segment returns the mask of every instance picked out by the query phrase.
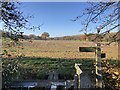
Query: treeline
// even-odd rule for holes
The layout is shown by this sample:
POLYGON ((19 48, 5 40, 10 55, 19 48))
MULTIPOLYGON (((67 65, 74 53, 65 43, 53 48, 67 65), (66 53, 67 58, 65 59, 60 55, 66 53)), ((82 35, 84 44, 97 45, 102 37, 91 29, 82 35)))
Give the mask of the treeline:
POLYGON ((70 36, 56 37, 52 38, 55 40, 74 40, 87 41, 96 41, 94 40, 99 39, 99 41, 106 42, 112 40, 110 39, 115 39, 113 38, 109 38, 116 35, 116 33, 110 33, 106 34, 102 35, 104 34, 96 35, 98 34, 91 34, 93 33, 85 35, 83 34, 70 36))
MULTIPOLYGON (((117 33, 111 33, 104 35, 91 34, 85 35, 84 34, 78 35, 69 36, 57 37, 48 37, 50 36, 49 33, 45 32, 44 31, 41 35, 37 36, 33 34, 27 35, 20 35, 22 34, 17 35, 17 39, 19 36, 19 38, 31 40, 73 40, 88 41, 94 41, 97 37, 99 40, 100 41, 110 41, 111 40, 110 35, 112 38, 112 36, 116 34, 117 33)), ((2 36, 3 37, 7 37, 8 39, 11 35, 14 39, 16 36, 15 34, 12 34, 9 32, 0 31, 0 32, 2 36)))
POLYGON ((10 32, 0 30, 0 33, 1 37, 9 38, 14 39, 19 39, 17 38, 22 39, 26 39, 39 40, 43 40, 48 39, 46 37, 38 36, 37 36, 33 34, 28 35, 24 35, 21 33, 18 34, 17 32, 17 34, 10 32))

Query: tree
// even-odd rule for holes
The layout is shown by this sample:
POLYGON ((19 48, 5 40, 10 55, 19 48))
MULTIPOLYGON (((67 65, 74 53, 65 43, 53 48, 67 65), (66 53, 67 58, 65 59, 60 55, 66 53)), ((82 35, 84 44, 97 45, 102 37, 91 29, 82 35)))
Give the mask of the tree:
POLYGON ((32 34, 30 34, 29 37, 31 39, 36 39, 36 35, 32 34))
MULTIPOLYGON (((107 39, 108 37, 110 41, 109 41, 110 43, 114 42, 118 42, 118 51, 119 53, 120 51, 120 23, 119 24, 120 14, 120 1, 116 2, 111 2, 112 1, 110 0, 110 2, 99 2, 96 3, 90 2, 88 6, 89 6, 89 7, 85 9, 85 10, 81 15, 77 17, 73 20, 71 21, 75 21, 84 17, 84 20, 82 21, 83 27, 81 31, 82 31, 87 35, 92 32, 89 31, 95 32, 96 37, 94 38, 94 42, 95 40, 97 45, 96 52, 97 50, 96 54, 96 75, 99 75, 101 77, 102 75, 99 71, 98 73, 98 68, 101 64, 100 65, 101 61, 100 56, 101 55, 100 50, 100 43, 98 43, 102 38, 106 36, 107 33, 107 39), (115 35, 111 35, 110 32, 116 30, 116 34, 115 35), (91 28, 92 25, 95 28, 91 28), (98 63, 99 65, 98 67, 97 65, 98 63)), ((118 78, 116 79, 117 83, 113 84, 113 83, 109 85, 109 88, 111 88, 117 85, 119 85, 120 77, 118 80, 118 78)), ((99 85, 95 85, 101 87, 102 87, 101 79, 103 78, 101 78, 100 77, 99 82, 100 80, 99 85)), ((110 79, 106 76, 103 77, 106 78, 110 81, 112 80, 110 79)), ((119 55, 118 59, 120 59, 119 56, 120 58, 120 52, 119 55)), ((120 74, 118 73, 119 75, 117 76, 120 76, 120 74)), ((105 74, 104 71, 103 74, 105 74)), ((97 81, 98 83, 98 80, 97 81)), ((119 89, 119 86, 118 87, 119 89)))
POLYGON ((23 28, 26 29, 32 29, 30 30, 40 29, 40 26, 36 27, 37 26, 31 26, 30 28, 29 22, 28 24, 30 18, 32 18, 32 16, 27 16, 25 17, 23 13, 23 12, 20 11, 18 6, 21 4, 18 2, 10 2, 0 1, 1 8, 0 12, 1 10, 0 23, 1 21, 4 25, 4 26, 3 30, 9 32, 10 34, 8 35, 10 39, 11 38, 13 40, 18 41, 18 39, 22 36, 23 32, 21 31, 23 28))
POLYGON ((44 40, 45 39, 49 37, 50 36, 49 33, 45 32, 43 32, 41 36, 44 40))
POLYGON ((78 16, 73 20, 71 21, 78 21, 76 20, 84 18, 84 20, 82 20, 82 23, 83 27, 81 31, 83 31, 86 35, 93 32, 96 32, 96 34, 100 34, 93 40, 97 40, 97 38, 100 38, 101 34, 104 38, 105 35, 110 33, 111 31, 116 30, 116 34, 112 36, 110 34, 109 37, 111 41, 110 42, 118 41, 116 42, 120 41, 120 32, 119 28, 117 31, 116 29, 120 27, 120 24, 118 20, 120 19, 120 1, 118 2, 99 2, 95 3, 91 2, 87 4, 90 4, 88 5, 89 7, 85 9, 85 10, 82 14, 78 16), (92 25, 94 25, 92 26, 96 25, 94 29, 92 27, 92 30, 90 30, 92 25), (107 28, 109 29, 106 29, 107 28))
MULTIPOLYGON (((3 30, 8 30, 8 32, 12 33, 8 35, 10 36, 9 37, 13 39, 14 40, 18 40, 17 35, 22 35, 22 32, 20 32, 20 29, 25 28, 26 22, 28 22, 28 18, 25 18, 22 13, 23 12, 21 12, 17 9, 19 8, 15 6, 15 3, 15 2, 0 2, 1 6, 1 14, 0 21, 4 23, 4 27, 3 30), (12 34, 16 35, 16 37, 12 37, 12 34)), ((18 3, 16 3, 16 4, 20 4, 18 3)))
POLYGON ((29 39, 30 39, 28 35, 23 35, 23 39, 26 39, 24 40, 29 39))
MULTIPOLYGON (((1 23, 5 26, 2 29, 2 31, 5 31, 1 34, 3 34, 3 36, 8 37, 13 40, 13 42, 17 44, 18 46, 19 37, 20 39, 23 35, 23 32, 21 31, 22 29, 27 30, 25 29, 32 30, 39 29, 40 31, 40 26, 33 26, 29 25, 29 19, 33 17, 31 16, 24 16, 23 12, 20 11, 18 6, 21 4, 18 2, 6 2, 6 0, 2 0, 1 2, 0 0, 0 23, 1 23)), ((7 79, 8 80, 4 80, 4 78, 6 78, 12 79, 9 74, 17 68, 15 63, 15 65, 13 65, 11 64, 6 66, 8 67, 4 68, 9 70, 6 72, 5 72, 0 68, 1 71, 0 72, 2 72, 3 78, 3 80, 2 83, 0 83, 1 84, 3 83, 4 86, 5 83, 9 83, 9 80, 7 79), (9 66, 11 65, 14 67, 9 68, 9 66)), ((5 45, 10 45, 9 42, 10 44, 11 40, 8 41, 8 39, 5 43, 4 41, 5 45)), ((3 48, 3 52, 7 54, 7 50, 4 50, 3 48)), ((2 66, 2 64, 4 63, 0 62, 0 66, 2 66)), ((10 56, 10 55, 11 54, 7 55, 10 56)), ((2 88, 0 87, 0 88, 1 90, 2 88)), ((2 44, 4 45, 3 42, 2 44)), ((17 75, 16 72, 15 74, 17 75)), ((10 58, 9 56, 8 58, 10 58)), ((3 85, 1 85, 0 85, 1 86, 3 85)))

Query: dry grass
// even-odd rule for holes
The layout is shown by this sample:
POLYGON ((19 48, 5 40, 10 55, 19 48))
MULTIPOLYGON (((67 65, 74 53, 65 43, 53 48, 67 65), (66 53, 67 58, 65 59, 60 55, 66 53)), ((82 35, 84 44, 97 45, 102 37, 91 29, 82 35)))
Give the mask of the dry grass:
POLYGON ((83 58, 85 57, 92 58, 90 57, 94 58, 93 53, 84 53, 84 54, 79 52, 79 46, 80 48, 81 44, 83 44, 82 46, 84 45, 83 42, 77 41, 61 41, 63 40, 57 41, 58 40, 54 41, 56 40, 52 41, 46 41, 40 40, 42 41, 33 41, 32 43, 25 41, 23 45, 24 49, 22 50, 20 50, 18 51, 25 54, 25 56, 29 56, 42 57, 58 58, 83 58))
MULTIPOLYGON (((93 52, 86 52, 88 53, 84 52, 79 52, 79 47, 94 47, 95 45, 95 43, 89 42, 74 41, 56 40, 34 40, 33 42, 25 41, 26 40, 22 41, 22 45, 21 46, 11 47, 10 48, 13 54, 17 54, 20 55, 20 54, 31 57, 41 57, 58 58, 64 58, 71 59, 78 58, 76 59, 85 58, 95 58, 95 53, 93 52), (15 50, 16 52, 13 51, 15 50)), ((113 44, 109 46, 103 46, 102 48, 102 52, 105 53, 106 53, 106 57, 110 59, 110 58, 115 59, 119 58, 118 57, 118 50, 117 45, 113 44)))

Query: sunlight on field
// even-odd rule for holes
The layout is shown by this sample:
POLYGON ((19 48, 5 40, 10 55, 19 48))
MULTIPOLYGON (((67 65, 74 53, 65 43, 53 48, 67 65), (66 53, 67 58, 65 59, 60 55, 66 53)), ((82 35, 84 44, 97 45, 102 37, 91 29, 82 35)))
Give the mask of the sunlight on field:
MULTIPOLYGON (((79 41, 72 41, 74 40, 69 41, 65 40, 35 40, 31 42, 27 41, 23 40, 25 41, 22 41, 20 46, 18 45, 19 46, 10 47, 9 51, 11 51, 9 52, 13 54, 11 55, 20 55, 32 57, 41 57, 58 58, 66 58, 71 59, 78 58, 76 59, 85 58, 95 58, 95 52, 79 52, 79 47, 95 47, 95 43, 91 42, 86 42, 82 41, 84 42, 77 40, 79 41)), ((107 58, 111 59, 109 58, 116 59, 118 56, 117 49, 118 49, 116 45, 110 45, 112 46, 108 46, 102 47, 102 53, 106 53, 106 58, 107 58)))
POLYGON ((15 53, 21 54, 26 56, 33 57, 43 57, 58 58, 83 58, 85 57, 90 58, 94 58, 95 56, 94 57, 94 52, 85 53, 84 51, 84 53, 80 53, 79 50, 79 46, 83 45, 81 46, 85 45, 85 44, 79 41, 61 41, 63 40, 57 41, 51 41, 53 40, 49 41, 51 40, 46 41, 42 40, 37 41, 37 39, 35 42, 35 39, 32 43, 28 41, 24 41, 21 43, 23 43, 22 45, 24 49, 21 49, 21 46, 17 47, 10 48, 12 52, 13 50, 17 51, 15 53))

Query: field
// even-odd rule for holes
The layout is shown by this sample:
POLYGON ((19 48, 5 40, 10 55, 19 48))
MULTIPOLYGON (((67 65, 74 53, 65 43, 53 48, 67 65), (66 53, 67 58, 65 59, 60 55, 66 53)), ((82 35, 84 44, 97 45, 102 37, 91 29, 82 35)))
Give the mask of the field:
MULTIPOLYGON (((75 71, 75 66, 74 68, 75 63, 80 63, 82 64, 81 69, 86 72, 89 76, 91 80, 95 80, 95 52, 81 52, 79 51, 79 47, 94 47, 95 45, 95 43, 89 42, 85 42, 77 40, 76 41, 68 40, 38 40, 28 41, 24 40, 18 43, 15 43, 11 41, 8 42, 7 40, 5 41, 3 41, 3 48, 4 52, 3 57, 3 81, 8 83, 11 81, 18 80, 22 81, 27 80, 44 80, 48 78, 48 75, 50 71, 54 71, 58 73, 59 77, 59 79, 66 80, 64 79, 72 80, 74 79, 75 71)), ((114 44, 110 45, 112 46, 101 47, 105 50, 102 50, 102 52, 106 52, 107 56, 107 58, 111 56, 108 55, 110 55, 115 58, 117 58, 117 46, 114 44), (112 51, 113 53, 109 52, 112 51)), ((116 60, 109 60, 110 67, 111 66, 116 68, 120 68, 120 61, 116 60)), ((114 68, 113 70, 110 71, 114 71, 114 68)), ((110 79, 105 79, 108 80, 110 79)))
MULTIPOLYGON (((7 40, 3 42, 4 46, 4 48, 6 51, 8 55, 9 59, 17 58, 20 59, 19 63, 21 63, 22 67, 28 70, 29 72, 29 69, 35 68, 35 70, 31 72, 37 72, 39 73, 37 78, 42 78, 40 77, 43 73, 43 76, 41 77, 45 76, 48 71, 54 69, 52 70, 57 70, 60 74, 64 76, 64 74, 68 75, 69 74, 71 79, 75 73, 74 63, 82 63, 84 67, 84 69, 87 68, 85 69, 89 68, 96 69, 94 68, 93 68, 95 63, 95 52, 81 52, 79 51, 79 47, 94 47, 95 45, 95 43, 82 41, 76 40, 72 41, 74 40, 36 40, 30 41, 24 40, 20 42, 16 45, 13 44, 16 44, 12 42, 8 42, 7 40), (29 57, 28 59, 24 58, 22 57, 29 57), (11 45, 9 48, 8 45, 11 45), (38 69, 40 70, 36 71, 38 69), (71 73, 71 76, 70 74, 68 73, 71 73), (66 71, 67 69, 67 73, 66 71), (58 71, 59 70, 61 71, 58 71)), ((103 47, 105 52, 106 51, 109 54, 109 52, 112 46, 113 47, 115 48, 111 51, 114 53, 110 53, 110 54, 114 54, 110 56, 114 56, 115 53, 114 52, 117 52, 117 48, 113 46, 116 46, 114 45, 111 46, 103 47)), ((13 63, 15 62, 10 61, 13 63)), ((4 57, 6 56, 4 55, 3 55, 4 57)))
MULTIPOLYGON (((15 54, 18 53, 16 54, 20 54, 30 57, 42 57, 57 58, 82 58, 83 56, 84 55, 80 54, 79 49, 79 47, 81 43, 80 41, 61 41, 63 40, 57 41, 58 40, 54 41, 50 40, 43 41, 45 40, 35 40, 31 42, 28 41, 24 41, 21 43, 22 45, 10 48, 9 50, 11 50, 9 51, 15 54), (16 52, 12 52, 13 50, 16 52)), ((92 56, 91 54, 90 58, 92 56)))
MULTIPOLYGON (((94 61, 92 60, 81 60, 75 59, 71 60, 63 59, 59 59, 43 58, 25 58, 21 60, 15 60, 17 59, 11 60, 3 60, 3 68, 6 68, 10 69, 13 73, 9 73, 10 79, 12 75, 12 77, 16 78, 15 77, 19 76, 20 81, 21 80, 34 79, 34 80, 39 79, 47 79, 47 75, 48 75, 50 71, 54 71, 58 73, 59 74, 59 78, 61 79, 65 79, 66 76, 66 79, 73 79, 75 74, 75 69, 74 64, 76 63, 80 63, 82 64, 81 68, 83 69, 81 70, 89 70, 91 71, 95 69, 93 63, 94 65, 94 61), (15 68, 14 64, 18 65, 19 66, 15 68), (14 71, 11 67, 14 67, 15 69, 14 71)), ((7 71, 7 69, 6 69, 6 73, 7 71)))
MULTIPOLYGON (((11 65, 15 65, 13 64, 17 61, 19 62, 15 64, 21 64, 22 71, 19 70, 17 71, 20 71, 22 76, 20 77, 23 77, 27 79, 28 78, 23 76, 28 76, 29 80, 30 78, 39 79, 45 79, 49 72, 50 71, 55 71, 59 73, 60 77, 60 78, 64 79, 64 76, 68 76, 68 79, 73 79, 75 72, 74 64, 76 63, 80 63, 84 64, 81 66, 85 68, 83 69, 89 69, 93 70, 94 68, 93 69, 94 60, 86 59, 80 59, 84 56, 79 52, 79 48, 80 44, 83 45, 84 45, 84 42, 76 41, 69 41, 59 40, 61 41, 55 40, 39 40, 27 41, 23 40, 25 41, 22 41, 16 45, 13 44, 13 42, 4 41, 3 43, 7 43, 4 46, 4 48, 7 52, 9 59, 3 59, 4 64, 3 68, 7 68, 7 64, 8 66, 11 62, 11 65), (11 47, 8 47, 8 45, 11 45, 11 47), (29 75, 27 74, 31 74, 31 78, 29 75), (23 57, 25 57, 26 58, 21 58, 23 57), (19 58, 17 57, 21 57, 19 58), (14 59, 12 58, 16 58, 14 59), (33 78, 32 76, 33 74, 33 78), (12 60, 9 60, 10 59, 12 60)), ((89 57, 89 58, 91 57, 93 53, 89 53, 89 57)), ((16 74, 16 75, 20 76, 17 74, 16 74)), ((84 54, 87 55, 88 55, 88 54, 84 54)), ((3 56, 5 56, 4 54, 3 56)), ((14 76, 13 74, 12 76, 14 76)))
MULTIPOLYGON (((74 68, 75 63, 79 63, 82 64, 81 67, 82 71, 88 75, 92 83, 95 83, 95 76, 96 78, 95 72, 95 68, 94 63, 95 65, 95 60, 89 59, 60 59, 44 58, 31 58, 25 57, 27 58, 17 59, 13 59, 11 60, 7 59, 3 59, 3 78, 2 78, 4 83, 8 83, 8 84, 12 81, 20 81, 29 80, 27 81, 36 80, 47 80, 48 78, 49 73, 52 71, 54 71, 58 73, 58 76, 60 80, 74 80, 74 76, 76 72, 75 67, 74 68)), ((115 67, 120 68, 120 62, 113 60, 109 60, 110 65, 114 65, 115 67)), ((106 79, 107 83, 109 82, 112 86, 113 82, 111 76, 112 75, 108 75, 110 76, 110 81, 108 76, 108 78, 104 78, 102 79, 106 79)))
MULTIPOLYGON (((19 45, 17 46, 10 47, 8 53, 12 53, 12 55, 18 54, 17 55, 17 56, 20 55, 28 57, 38 57, 55 58, 60 58, 73 59, 90 58, 95 58, 95 52, 81 52, 79 51, 79 47, 94 47, 95 45, 95 43, 82 41, 76 40, 77 41, 69 40, 33 40, 32 42, 26 41, 22 41, 20 47, 19 45)), ((102 53, 105 53, 106 54, 106 58, 111 59, 118 59, 118 49, 117 45, 113 44, 114 45, 107 46, 103 46, 102 49, 102 53)), ((7 47, 6 49, 8 49, 7 47)))

